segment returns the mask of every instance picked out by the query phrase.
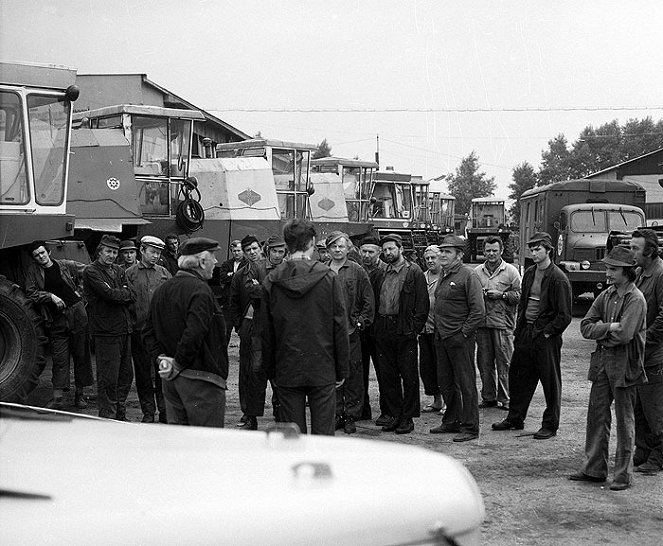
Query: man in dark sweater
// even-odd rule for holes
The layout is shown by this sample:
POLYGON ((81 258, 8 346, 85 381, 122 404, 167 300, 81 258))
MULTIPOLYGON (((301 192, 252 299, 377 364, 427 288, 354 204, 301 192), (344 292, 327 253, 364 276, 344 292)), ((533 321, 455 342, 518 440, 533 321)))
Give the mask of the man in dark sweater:
POLYGON ((302 432, 306 432, 306 401, 310 406, 312 434, 334 435, 336 400, 336 388, 341 386, 348 375, 349 342, 343 289, 336 275, 326 266, 312 259, 315 248, 316 231, 312 223, 303 219, 296 219, 287 223, 284 229, 284 238, 291 256, 268 275, 264 282, 261 314, 263 367, 268 378, 273 379, 277 385, 283 421, 296 423, 302 432))
POLYGON ((175 276, 157 288, 152 298, 143 333, 145 347, 153 361, 159 361, 168 422, 174 424, 197 426, 223 427, 225 414, 225 393, 228 374, 228 360, 225 336, 226 330, 222 312, 207 281, 211 279, 216 260, 214 252, 219 250, 218 242, 207 238, 198 237, 187 240, 180 249, 179 270, 175 276))

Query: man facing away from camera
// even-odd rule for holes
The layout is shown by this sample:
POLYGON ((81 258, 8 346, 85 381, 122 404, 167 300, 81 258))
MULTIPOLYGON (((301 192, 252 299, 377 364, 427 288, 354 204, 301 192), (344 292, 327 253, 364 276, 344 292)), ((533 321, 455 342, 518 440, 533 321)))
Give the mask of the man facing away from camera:
POLYGON ((316 233, 314 225, 306 219, 294 219, 285 225, 283 235, 290 254, 290 259, 280 265, 268 275, 263 284, 261 320, 263 366, 268 378, 273 379, 277 386, 283 421, 296 423, 303 433, 307 432, 306 413, 307 400, 310 407, 312 434, 334 435, 336 400, 336 388, 341 386, 348 375, 349 343, 347 329, 347 319, 343 289, 337 276, 325 265, 313 259, 316 233))

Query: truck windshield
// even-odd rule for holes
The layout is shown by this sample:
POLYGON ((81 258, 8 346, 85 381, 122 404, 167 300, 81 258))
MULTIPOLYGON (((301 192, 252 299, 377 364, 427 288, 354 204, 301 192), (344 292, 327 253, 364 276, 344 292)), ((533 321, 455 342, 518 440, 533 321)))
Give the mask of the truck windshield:
POLYGON ((59 205, 64 201, 65 177, 65 151, 67 147, 69 113, 70 103, 64 97, 30 94, 27 99, 28 113, 28 121, 32 151, 32 162, 35 185, 35 198, 37 203, 41 205, 59 205))
POLYGON ((606 216, 604 210, 581 210, 572 212, 570 222, 570 230, 576 233, 607 233, 606 216))
POLYGON ((20 205, 28 203, 30 196, 25 167, 25 154, 23 146, 23 126, 19 94, 3 91, 0 94, 0 203, 20 205))
POLYGON ((641 214, 633 211, 611 211, 609 214, 609 220, 610 230, 627 231, 632 231, 646 224, 641 214))

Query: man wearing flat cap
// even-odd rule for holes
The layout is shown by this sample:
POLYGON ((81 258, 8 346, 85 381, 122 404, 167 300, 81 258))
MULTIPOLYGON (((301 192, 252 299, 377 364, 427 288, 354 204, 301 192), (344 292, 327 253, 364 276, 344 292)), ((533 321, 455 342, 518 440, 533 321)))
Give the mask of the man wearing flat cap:
MULTIPOLYGON (((361 416, 361 420, 372 420, 372 413, 369 395, 369 386, 370 364, 372 359, 377 376, 377 363, 373 324, 360 332, 360 338, 362 354, 362 363, 364 386, 364 402, 361 416)), ((360 250, 361 264, 368 275, 373 291, 375 287, 376 275, 379 270, 386 268, 386 263, 380 259, 381 249, 379 239, 373 235, 367 235, 361 241, 360 250)), ((380 426, 387 424, 386 417, 388 413, 381 388, 379 391, 379 400, 380 416, 377 424, 380 426)))
POLYGON ((131 362, 130 338, 133 328, 133 320, 131 310, 134 298, 129 288, 124 269, 115 263, 120 247, 120 239, 110 235, 103 235, 97 249, 97 258, 83 273, 85 297, 88 303, 89 329, 94 344, 97 370, 98 393, 97 400, 99 416, 126 421, 126 401, 133 379, 133 372, 131 362))
POLYGON ((438 379, 442 396, 446 406, 440 426, 431 429, 430 433, 456 433, 452 441, 463 442, 477 439, 479 435, 479 416, 474 359, 475 334, 485 317, 485 308, 481 283, 475 270, 470 266, 462 263, 466 241, 460 237, 455 235, 446 235, 438 246, 440 253, 440 262, 442 270, 435 293, 434 313, 435 327, 435 351, 438 361, 438 379))
POLYGON ((568 477, 574 481, 603 482, 607 479, 609 454, 608 449, 611 424, 611 406, 614 399, 617 436, 617 444, 614 467, 614 479, 609 489, 619 491, 628 488, 632 481, 635 426, 634 410, 637 385, 644 383, 646 379, 644 366, 646 327, 646 301, 644 295, 635 287, 636 263, 633 253, 627 247, 615 246, 603 261, 606 267, 606 280, 609 287, 594 300, 580 327, 583 337, 596 341, 596 347, 591 357, 588 379, 592 382, 587 417, 585 456, 581 471, 568 477))
POLYGON ((141 257, 139 262, 126 270, 127 281, 135 299, 134 312, 135 320, 131 337, 131 349, 134 368, 136 388, 143 416, 142 423, 154 423, 157 408, 159 422, 167 423, 166 411, 158 368, 156 362, 150 359, 149 355, 145 349, 142 337, 142 332, 149 309, 150 302, 156 289, 172 277, 163 266, 158 265, 161 254, 165 247, 165 243, 157 237, 147 235, 141 238, 140 247, 141 257))
POLYGON ((122 240, 120 244, 118 260, 118 264, 126 270, 137 263, 137 248, 133 240, 122 240))
POLYGON ((514 336, 514 351, 509 368, 510 408, 506 419, 492 425, 493 430, 522 430, 533 395, 540 380, 542 385, 546 402, 540 430, 533 434, 533 438, 539 440, 549 439, 556 435, 559 426, 561 407, 561 357, 562 335, 572 320, 572 291, 568 278, 552 261, 553 254, 552 238, 547 232, 534 233, 527 243, 534 265, 528 268, 523 275, 520 303, 514 336))
POLYGON ((262 260, 264 266, 264 259, 258 239, 255 235, 248 235, 240 240, 246 263, 233 277, 230 290, 230 307, 233 324, 240 337, 239 362, 239 398, 243 415, 237 427, 248 430, 257 430, 257 417, 264 415, 267 379, 262 368, 262 354, 259 321, 260 303, 262 296, 262 279, 264 279, 264 268, 261 275, 259 264, 262 260))
POLYGON ((352 243, 348 235, 340 231, 333 231, 326 238, 327 248, 331 256, 330 269, 336 273, 344 289, 348 326, 348 332, 350 348, 349 363, 349 374, 344 384, 337 389, 336 422, 335 426, 336 430, 343 429, 346 434, 351 434, 357 432, 355 422, 362 417, 364 386, 359 334, 373 323, 374 317, 374 296, 371 284, 367 273, 360 265, 349 259, 349 254, 352 243))
POLYGON ((375 288, 376 314, 374 331, 376 344, 379 380, 389 415, 387 422, 381 429, 385 432, 395 432, 399 434, 408 434, 414 430, 413 418, 420 417, 420 404, 417 350, 417 336, 424 328, 429 310, 429 299, 424 274, 418 265, 405 260, 402 251, 402 238, 397 234, 389 234, 381 239, 382 250, 387 266, 384 270, 378 271, 375 288))
POLYGON ((175 276, 155 289, 143 332, 145 347, 152 361, 159 363, 168 422, 174 424, 197 426, 224 427, 225 406, 228 371, 228 360, 225 336, 226 329, 223 315, 208 284, 217 261, 214 253, 219 250, 218 242, 204 237, 197 237, 186 240, 179 249, 178 270, 175 276))

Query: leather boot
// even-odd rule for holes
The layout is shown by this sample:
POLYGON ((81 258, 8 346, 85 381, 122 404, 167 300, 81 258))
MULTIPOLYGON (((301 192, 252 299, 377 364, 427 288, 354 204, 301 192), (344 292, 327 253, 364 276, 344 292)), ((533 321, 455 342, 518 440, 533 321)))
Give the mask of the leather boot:
POLYGON ((76 389, 75 394, 74 404, 76 408, 80 409, 84 409, 88 408, 88 405, 87 400, 82 389, 76 389))

